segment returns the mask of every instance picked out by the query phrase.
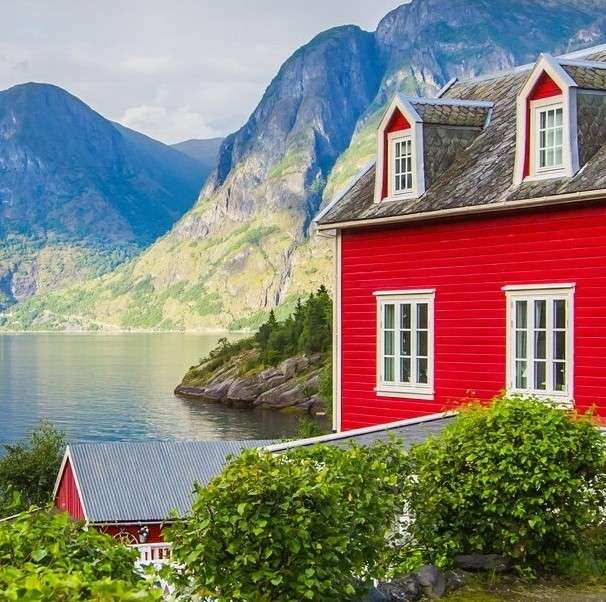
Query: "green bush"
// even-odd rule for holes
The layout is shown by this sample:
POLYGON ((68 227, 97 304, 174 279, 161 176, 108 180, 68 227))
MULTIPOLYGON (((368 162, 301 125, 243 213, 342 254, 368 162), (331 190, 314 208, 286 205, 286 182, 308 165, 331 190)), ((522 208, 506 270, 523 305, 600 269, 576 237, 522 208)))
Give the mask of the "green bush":
POLYGON ((606 440, 597 430, 591 417, 560 409, 544 401, 518 398, 499 398, 487 407, 477 404, 469 406, 441 435, 414 448, 411 458, 414 477, 410 484, 411 534, 429 561, 446 562, 457 553, 499 553, 513 557, 520 567, 528 567, 551 560, 582 545, 583 531, 597 524, 604 504, 605 482, 606 440))
POLYGON ((152 601, 161 599, 160 590, 154 589, 136 573, 134 563, 137 554, 106 535, 101 534, 93 529, 87 530, 83 523, 76 523, 65 513, 49 511, 25 511, 12 520, 0 522, 0 600, 26 602, 75 602, 84 600, 105 601, 152 601))
POLYGON ((47 422, 43 421, 32 431, 24 441, 4 445, 4 453, 0 458, 0 517, 5 516, 12 512, 25 509, 32 505, 45 505, 50 502, 55 481, 62 459, 65 443, 64 434, 56 429, 47 422), (21 506, 15 509, 13 498, 13 492, 18 492, 21 506))
POLYGON ((385 570, 382 562, 392 542, 390 535, 404 504, 402 484, 405 480, 407 456, 401 445, 390 443, 367 448, 353 447, 348 449, 320 446, 277 455, 254 450, 246 451, 229 465, 222 475, 205 487, 198 487, 191 517, 173 527, 169 535, 173 545, 173 558, 187 567, 173 579, 184 592, 192 588, 200 595, 208 595, 222 602, 242 600, 249 602, 299 602, 303 600, 350 600, 356 593, 354 584, 382 576, 385 570))

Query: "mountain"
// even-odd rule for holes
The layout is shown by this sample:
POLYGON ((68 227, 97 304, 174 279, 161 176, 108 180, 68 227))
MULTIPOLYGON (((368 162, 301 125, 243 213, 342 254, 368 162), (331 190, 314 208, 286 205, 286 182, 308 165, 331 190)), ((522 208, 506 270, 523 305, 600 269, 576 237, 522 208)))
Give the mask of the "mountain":
POLYGON ((216 168, 217 164, 219 151, 224 138, 212 138, 208 139, 190 139, 171 145, 175 149, 187 155, 202 164, 204 168, 204 179, 216 168))
POLYGON ((330 281, 330 247, 326 239, 309 238, 309 225, 318 208, 340 189, 375 152, 374 130, 382 107, 393 92, 433 94, 452 77, 470 77, 533 61, 542 50, 559 54, 605 41, 606 0, 414 0, 387 14, 373 33, 351 25, 326 30, 294 53, 283 65, 246 124, 222 143, 216 168, 202 190, 195 206, 166 234, 141 255, 110 274, 71 289, 32 300, 5 317, 5 328, 49 327, 177 328, 186 329, 256 325, 276 304, 286 311, 299 295, 330 281))
POLYGON ((192 206, 203 180, 203 165, 176 150, 104 118, 78 99, 61 88, 49 84, 28 83, 0 92, 0 306, 108 269, 161 236, 192 206))

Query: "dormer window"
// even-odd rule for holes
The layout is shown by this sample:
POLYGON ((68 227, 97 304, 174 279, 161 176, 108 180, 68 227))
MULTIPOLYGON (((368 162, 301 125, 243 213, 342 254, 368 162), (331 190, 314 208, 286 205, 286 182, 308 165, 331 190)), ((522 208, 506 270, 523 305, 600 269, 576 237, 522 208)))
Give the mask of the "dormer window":
POLYGON ((549 55, 542 55, 521 91, 517 100, 516 157, 515 161, 514 184, 543 180, 572 177, 579 171, 579 160, 577 126, 577 84, 556 60, 549 55))
POLYGON ((563 118, 564 110, 562 102, 553 103, 548 100, 546 106, 542 103, 533 103, 534 123, 535 132, 534 143, 534 151, 535 171, 540 174, 564 169, 564 123, 563 118))
POLYGON ((392 170, 392 185, 391 196, 410 194, 413 190, 414 173, 413 172, 413 149, 412 138, 409 134, 404 136, 396 134, 390 135, 391 158, 392 170))

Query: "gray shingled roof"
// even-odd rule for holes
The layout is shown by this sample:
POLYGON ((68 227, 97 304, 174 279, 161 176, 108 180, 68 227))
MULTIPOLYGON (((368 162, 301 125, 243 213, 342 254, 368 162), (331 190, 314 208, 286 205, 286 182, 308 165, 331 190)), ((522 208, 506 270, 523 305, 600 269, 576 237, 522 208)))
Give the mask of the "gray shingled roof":
POLYGON ((193 487, 195 482, 205 484, 220 473, 229 455, 237 455, 242 449, 269 445, 271 441, 264 440, 252 441, 134 441, 70 444, 69 451, 82 496, 87 519, 90 523, 139 522, 153 522, 168 519, 173 508, 183 515, 190 510, 193 499, 193 487))
POLYGON ((487 121, 491 108, 485 107, 458 105, 433 104, 426 102, 415 102, 414 99, 411 103, 425 124, 432 124, 458 126, 479 127, 483 127, 487 121))
POLYGON ((268 449, 274 452, 280 452, 288 449, 306 447, 320 443, 328 445, 346 446, 353 443, 359 445, 371 445, 378 442, 387 442, 394 436, 402 441, 404 446, 408 448, 415 444, 425 441, 428 437, 437 435, 456 418, 453 414, 447 416, 427 417, 411 424, 403 424, 395 423, 368 429, 360 429, 313 438, 270 445, 268 449))
MULTIPOLYGON (((445 98, 494 102, 494 107, 489 124, 440 176, 433 181, 424 195, 416 199, 374 203, 374 168, 368 172, 337 202, 318 220, 318 224, 324 227, 339 223, 429 213, 441 210, 496 204, 554 195, 589 191, 606 188, 606 123, 601 105, 594 110, 600 111, 597 125, 590 115, 579 126, 579 141, 588 151, 580 150, 586 164, 574 177, 541 181, 513 187, 513 175, 515 152, 516 97, 527 80, 531 66, 511 72, 455 84, 445 93, 445 98)), ((585 66, 580 60, 578 65, 563 65, 581 88, 604 89, 604 70, 585 66)), ((606 49, 590 52, 583 58, 588 61, 606 61, 606 49)))

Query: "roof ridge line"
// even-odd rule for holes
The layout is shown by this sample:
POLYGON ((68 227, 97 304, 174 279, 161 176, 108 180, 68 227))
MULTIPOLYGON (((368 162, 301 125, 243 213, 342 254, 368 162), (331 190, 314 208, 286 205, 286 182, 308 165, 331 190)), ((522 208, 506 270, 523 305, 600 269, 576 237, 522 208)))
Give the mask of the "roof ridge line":
POLYGON ((481 108, 485 108, 489 109, 494 107, 494 103, 490 101, 470 100, 454 98, 440 98, 424 97, 404 96, 405 99, 412 103, 439 106, 461 106, 481 108))

